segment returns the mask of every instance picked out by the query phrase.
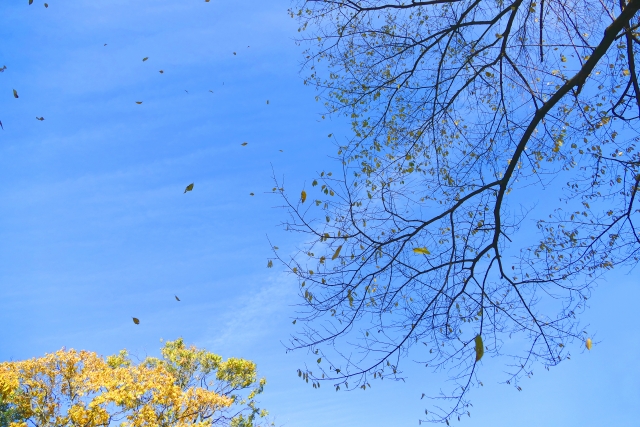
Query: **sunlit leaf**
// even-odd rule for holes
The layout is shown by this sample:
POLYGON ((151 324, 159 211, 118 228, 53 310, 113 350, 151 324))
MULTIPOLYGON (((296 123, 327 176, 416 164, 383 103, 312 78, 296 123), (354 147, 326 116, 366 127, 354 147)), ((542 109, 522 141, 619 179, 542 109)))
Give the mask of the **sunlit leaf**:
POLYGON ((138 318, 132 317, 133 321, 137 326, 140 322, 138 318))
POLYGON ((184 193, 189 192, 187 191, 192 191, 194 187, 194 183, 192 183, 188 185, 185 189, 184 193))
POLYGON ((589 350, 591 350, 592 346, 592 340, 591 338, 587 338, 586 342, 585 343, 586 348, 589 350))
POLYGON ((340 245, 336 250, 333 255, 332 258, 332 260, 335 260, 339 255, 342 248, 342 245, 340 245))
POLYGON ((429 255, 430 253, 430 251, 425 247, 420 247, 418 248, 414 248, 413 251, 414 253, 419 254, 429 255))
POLYGON ((306 200, 307 196, 306 191, 302 190, 301 193, 301 201, 303 204, 306 200))
POLYGON ((481 360, 484 354, 484 347, 482 338, 480 334, 478 334, 475 338, 475 342, 476 362, 481 360))

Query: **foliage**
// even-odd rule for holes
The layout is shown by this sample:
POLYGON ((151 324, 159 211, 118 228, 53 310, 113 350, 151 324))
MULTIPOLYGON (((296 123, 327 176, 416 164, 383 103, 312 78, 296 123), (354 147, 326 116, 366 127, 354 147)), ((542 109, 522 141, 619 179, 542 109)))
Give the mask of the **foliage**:
POLYGON ((288 259, 276 255, 299 280, 304 309, 299 316, 303 330, 292 340, 290 349, 307 348, 319 356, 316 374, 307 368, 298 373, 317 388, 322 380, 347 389, 370 387, 371 378, 401 378, 400 365, 411 349, 412 358, 436 370, 450 369, 452 386, 438 397, 449 404, 432 411, 427 421, 446 422, 469 411, 468 390, 481 384, 477 372, 482 355, 510 355, 512 368, 505 382, 519 389, 519 379, 530 375, 536 361, 548 368, 569 357, 567 345, 574 340, 592 347, 576 317, 584 308, 595 280, 615 265, 638 262, 637 207, 640 155, 636 148, 640 98, 636 57, 640 43, 638 16, 640 1, 552 0, 434 0, 418 1, 372 0, 300 0, 289 13, 300 22, 301 43, 307 43, 305 83, 316 86, 329 114, 345 115, 350 120, 354 136, 339 147, 341 173, 322 172, 312 184, 320 193, 306 204, 280 190, 290 215, 285 228, 309 237, 299 253, 288 259), (534 211, 536 198, 546 201, 534 211), (535 219, 535 227, 522 226, 535 219))
POLYGON ((257 407, 255 397, 262 392, 266 382, 264 378, 258 380, 255 363, 246 360, 233 358, 223 361, 222 357, 204 350, 186 346, 182 339, 167 341, 162 349, 162 358, 148 358, 135 366, 125 350, 105 359, 92 352, 63 349, 39 358, 0 364, 0 401, 12 406, 21 415, 20 420, 10 419, 9 427, 46 426, 81 426, 85 427, 119 425, 123 427, 164 426, 168 427, 229 425, 236 427, 251 426, 267 413, 257 407))

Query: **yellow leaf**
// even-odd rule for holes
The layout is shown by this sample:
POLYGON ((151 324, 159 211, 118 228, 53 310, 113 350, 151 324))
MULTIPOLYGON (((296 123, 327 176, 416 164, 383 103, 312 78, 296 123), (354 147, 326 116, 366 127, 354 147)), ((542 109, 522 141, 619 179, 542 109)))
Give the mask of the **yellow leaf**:
POLYGON ((140 322, 138 318, 132 317, 133 321, 137 326, 140 322))
POLYGON ((245 142, 244 142, 240 145, 245 146, 249 143, 245 142))
POLYGON ((484 348, 483 341, 481 335, 478 334, 475 338, 475 347, 476 357, 475 362, 480 361, 484 354, 484 348))
POLYGON ((302 190, 301 195, 301 201, 303 204, 306 200, 307 196, 306 191, 302 190))
POLYGON ((334 260, 339 256, 342 246, 341 244, 336 250, 332 257, 332 260, 334 260))
POLYGON ((189 192, 187 191, 192 191, 194 187, 194 183, 192 183, 188 185, 185 189, 184 193, 189 192))
POLYGON ((591 350, 592 346, 592 340, 591 338, 587 338, 586 342, 585 343, 586 348, 589 350, 591 350))
POLYGON ((17 91, 14 89, 13 88, 13 92, 14 98, 19 98, 17 91))
POLYGON ((624 76, 628 76, 630 75, 630 71, 628 69, 624 69, 626 70, 623 70, 623 74, 624 76))
POLYGON ((430 251, 425 247, 418 247, 420 248, 415 248, 413 249, 414 253, 419 254, 429 255, 430 253, 430 251))
POLYGON ((267 267, 270 268, 274 267, 273 266, 273 262, 274 261, 270 260, 269 259, 267 267))
POLYGON ((148 57, 145 57, 141 60, 144 62, 148 60, 148 57))

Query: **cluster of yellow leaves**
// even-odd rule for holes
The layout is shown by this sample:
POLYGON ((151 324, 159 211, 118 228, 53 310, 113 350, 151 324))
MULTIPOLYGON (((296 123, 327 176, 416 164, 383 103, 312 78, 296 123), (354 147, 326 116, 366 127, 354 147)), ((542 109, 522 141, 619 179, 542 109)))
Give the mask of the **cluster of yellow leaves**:
POLYGON ((193 426, 206 427, 223 422, 252 426, 256 416, 265 416, 266 412, 257 408, 253 399, 262 391, 266 381, 262 379, 258 380, 255 363, 246 360, 233 358, 223 361, 221 357, 207 351, 185 346, 182 339, 167 342, 162 350, 162 359, 148 358, 138 365, 132 365, 126 350, 105 359, 90 351, 61 350, 43 357, 20 361, 0 363, 0 401, 10 404, 21 414, 21 421, 11 423, 9 427, 26 427, 28 423, 43 426, 107 426, 113 423, 123 427, 156 427, 165 426, 180 427, 193 426), (243 391, 248 391, 246 398, 239 395, 243 391))

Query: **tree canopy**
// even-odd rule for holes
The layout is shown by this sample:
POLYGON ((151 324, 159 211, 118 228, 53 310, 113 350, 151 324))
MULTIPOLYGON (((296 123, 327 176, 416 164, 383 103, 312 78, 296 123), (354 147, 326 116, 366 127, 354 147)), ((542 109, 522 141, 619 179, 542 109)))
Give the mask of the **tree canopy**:
POLYGON ((532 374, 534 364, 553 367, 569 356, 567 345, 576 342, 591 349, 592 341, 576 317, 585 307, 596 279, 616 265, 636 264, 639 248, 637 198, 640 158, 637 148, 640 95, 637 66, 640 1, 553 0, 440 0, 418 1, 370 0, 299 0, 289 13, 300 22, 300 42, 307 46, 304 65, 305 84, 315 85, 328 113, 349 118, 354 136, 338 143, 337 172, 321 172, 303 192, 292 195, 280 188, 289 214, 286 229, 306 236, 300 251, 289 258, 274 253, 299 280, 303 307, 297 320, 302 330, 292 338, 290 349, 308 348, 317 355, 317 367, 301 369, 298 374, 316 387, 328 380, 338 389, 368 388, 373 378, 401 378, 401 365, 408 356, 436 371, 446 369, 451 373, 451 386, 443 391, 424 421, 446 422, 469 412, 468 390, 483 384, 477 374, 482 357, 505 355, 510 372, 504 381, 520 389, 521 378, 532 374))
POLYGON ((13 411, 10 419, 6 420, 9 427, 27 427, 66 426, 87 427, 117 425, 125 427, 160 426, 216 426, 249 427, 268 414, 256 406, 255 398, 262 392, 266 381, 257 377, 256 364, 243 359, 230 358, 225 361, 222 357, 202 349, 186 346, 181 338, 175 341, 167 341, 162 349, 162 359, 150 357, 135 365, 125 350, 105 359, 92 352, 63 349, 43 357, 20 361, 0 363, 0 402, 13 411))

